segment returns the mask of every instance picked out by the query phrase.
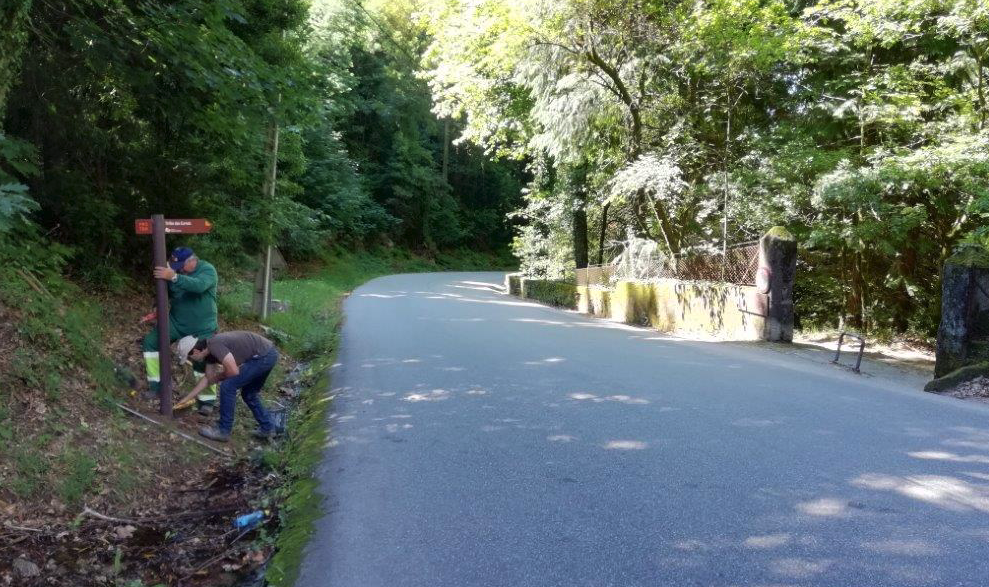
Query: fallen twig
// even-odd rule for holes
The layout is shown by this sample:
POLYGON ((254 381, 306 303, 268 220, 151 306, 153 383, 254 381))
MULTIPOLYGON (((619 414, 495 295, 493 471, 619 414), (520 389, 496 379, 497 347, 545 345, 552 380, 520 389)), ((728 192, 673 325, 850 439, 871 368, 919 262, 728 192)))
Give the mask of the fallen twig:
POLYGON ((79 516, 82 517, 87 516, 110 522, 134 525, 142 525, 141 521, 109 516, 100 513, 86 506, 79 516))
POLYGON ((39 294, 47 296, 51 299, 55 299, 55 296, 49 292, 33 274, 21 269, 16 269, 18 273, 27 284, 39 294))
POLYGON ((45 531, 42 529, 26 527, 14 525, 9 523, 5 523, 4 527, 9 529, 28 532, 34 532, 41 533, 45 531))
POLYGON ((137 411, 127 407, 122 404, 118 403, 116 405, 123 410, 155 425, 166 429, 184 439, 195 443, 211 451, 230 459, 234 457, 226 451, 217 448, 207 443, 193 437, 147 416, 137 411))

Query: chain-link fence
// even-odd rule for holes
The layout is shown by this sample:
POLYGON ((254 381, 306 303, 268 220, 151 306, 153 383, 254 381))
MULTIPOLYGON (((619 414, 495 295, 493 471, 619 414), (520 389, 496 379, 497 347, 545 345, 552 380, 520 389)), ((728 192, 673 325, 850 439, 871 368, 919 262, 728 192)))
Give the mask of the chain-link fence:
POLYGON ((755 285, 758 266, 759 240, 735 245, 727 249, 724 254, 720 251, 690 251, 668 258, 654 257, 644 263, 640 261, 631 266, 634 274, 627 275, 629 268, 627 263, 589 266, 585 269, 578 269, 576 273, 577 286, 611 286, 615 280, 632 279, 647 281, 663 278, 677 279, 687 281, 706 281, 721 282, 742 285, 755 285))
POLYGON ((578 286, 607 286, 611 285, 614 272, 614 265, 593 265, 580 269, 576 269, 576 280, 578 286))

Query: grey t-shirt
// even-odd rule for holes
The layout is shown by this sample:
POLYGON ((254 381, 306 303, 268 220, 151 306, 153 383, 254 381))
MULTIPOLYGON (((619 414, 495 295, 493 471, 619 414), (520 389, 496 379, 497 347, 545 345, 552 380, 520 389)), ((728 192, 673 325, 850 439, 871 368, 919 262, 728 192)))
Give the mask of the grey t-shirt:
POLYGON ((228 354, 232 354, 238 366, 257 355, 265 355, 272 349, 273 343, 267 339, 252 332, 244 331, 231 331, 215 335, 208 341, 207 346, 209 353, 208 362, 221 362, 228 354))

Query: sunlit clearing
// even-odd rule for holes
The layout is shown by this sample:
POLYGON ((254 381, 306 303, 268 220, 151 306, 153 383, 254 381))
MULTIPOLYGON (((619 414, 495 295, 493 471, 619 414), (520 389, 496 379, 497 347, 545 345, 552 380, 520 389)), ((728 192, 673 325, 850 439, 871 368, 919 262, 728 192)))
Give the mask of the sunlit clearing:
POLYGON ((445 400, 449 398, 449 391, 441 389, 435 389, 427 393, 415 393, 407 395, 403 400, 411 402, 436 401, 445 400))
POLYGON ((545 359, 534 361, 527 361, 523 364, 529 365, 552 364, 566 361, 566 359, 561 357, 550 357, 545 359))
POLYGON ((690 539, 675 542, 673 546, 675 549, 683 551, 693 551, 708 550, 709 548, 703 541, 690 539))
POLYGON ((564 326, 568 327, 573 325, 569 323, 559 321, 525 318, 516 318, 510 320, 514 322, 531 323, 549 325, 560 326, 564 326))
POLYGON ((863 542, 862 547, 869 550, 882 553, 915 556, 936 555, 942 550, 935 545, 929 543, 922 540, 912 539, 914 540, 887 540, 871 542, 863 542))
POLYGON ((589 393, 571 393, 568 397, 577 401, 589 400, 595 403, 608 402, 613 402, 637 405, 650 404, 649 400, 641 398, 636 398, 626 395, 615 395, 599 397, 589 393))
POLYGON ((777 421, 766 419, 742 418, 732 422, 732 425, 742 427, 763 427, 780 423, 777 421))
POLYGON ((774 534, 758 536, 753 536, 746 539, 743 544, 749 548, 762 549, 779 547, 788 544, 791 540, 790 534, 781 533, 779 534, 774 534))
POLYGON ((792 578, 807 578, 825 571, 833 564, 833 561, 827 560, 812 560, 796 558, 783 558, 771 562, 770 567, 773 572, 792 578))
POLYGON ((943 460, 955 462, 961 462, 989 464, 989 457, 981 455, 971 455, 963 456, 948 452, 936 451, 919 451, 907 453, 910 457, 929 460, 943 460))
POLYGON ((521 307, 545 308, 540 304, 525 302, 516 302, 500 300, 485 300, 470 298, 464 298, 462 297, 455 300, 461 302, 481 303, 486 304, 501 305, 521 307))
POLYGON ((562 442, 567 443, 576 440, 575 436, 567 435, 554 435, 546 437, 549 442, 562 442))
POLYGON ((493 282, 489 282, 469 281, 468 280, 457 282, 459 283, 468 285, 479 286, 489 288, 500 289, 504 289, 504 285, 500 283, 493 282))
POLYGON ((797 504, 796 509, 804 514, 816 516, 841 516, 848 513, 848 507, 846 501, 833 498, 823 498, 797 504))
POLYGON ((629 440, 613 440, 606 443, 603 448, 611 450, 642 450, 647 447, 647 443, 641 441, 629 440))
POLYGON ((889 491, 950 510, 959 511, 970 509, 989 513, 989 487, 982 485, 973 485, 964 480, 949 476, 921 475, 902 477, 879 474, 864 474, 850 481, 854 485, 870 489, 889 491))

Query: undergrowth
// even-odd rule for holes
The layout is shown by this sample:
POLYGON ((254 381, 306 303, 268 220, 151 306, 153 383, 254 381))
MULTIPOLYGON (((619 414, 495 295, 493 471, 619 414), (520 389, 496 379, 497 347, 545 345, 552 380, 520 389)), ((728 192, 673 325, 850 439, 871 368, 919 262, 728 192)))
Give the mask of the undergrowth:
POLYGON ((57 245, 32 243, 23 247, 0 246, 0 415, 0 439, 8 450, 0 452, 0 498, 5 493, 21 500, 32 499, 38 501, 54 498, 65 506, 77 507, 97 483, 97 460, 102 454, 84 454, 78 448, 92 432, 85 407, 105 412, 119 392, 112 363, 101 351, 104 326, 102 309, 76 286, 62 277, 65 249, 57 245))
MULTIPOLYGON (((57 244, 31 244, 17 248, 0 243, 0 447, 0 504, 17 504, 23 517, 42 511, 72 517, 85 505, 108 504, 122 506, 152 491, 163 478, 194 470, 211 458, 192 444, 165 440, 117 410, 116 403, 128 398, 127 377, 122 377, 119 362, 139 352, 136 344, 115 320, 131 320, 142 305, 141 294, 86 290, 65 278, 67 252, 57 244), (133 304, 120 306, 125 298, 133 304)), ((397 248, 353 252, 338 249, 327 251, 319 262, 293 267, 274 282, 273 296, 290 304, 289 311, 273 314, 266 323, 283 353, 310 364, 309 392, 303 393, 289 420, 290 439, 268 450, 260 461, 287 480, 272 497, 281 503, 277 551, 269 563, 269 581, 275 585, 291 585, 298 571, 304 547, 321 510, 318 483, 312 476, 327 440, 328 370, 338 345, 342 300, 351 289, 379 275, 427 271, 511 269, 511 260, 470 251, 446 252, 425 258, 397 248)), ((220 282, 219 313, 228 328, 257 327, 249 311, 252 283, 228 276, 220 282)), ((269 382, 275 387, 284 375, 280 366, 269 382)))

